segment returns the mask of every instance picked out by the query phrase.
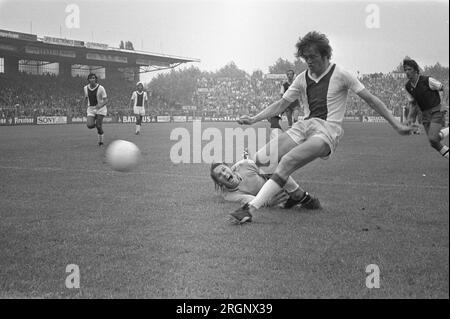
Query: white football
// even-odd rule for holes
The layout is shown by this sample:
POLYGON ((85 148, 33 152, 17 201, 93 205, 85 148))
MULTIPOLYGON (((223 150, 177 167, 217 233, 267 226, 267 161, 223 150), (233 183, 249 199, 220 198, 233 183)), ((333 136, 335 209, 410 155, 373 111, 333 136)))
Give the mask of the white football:
POLYGON ((106 150, 106 160, 112 169, 118 171, 125 172, 133 170, 138 164, 141 156, 140 150, 134 143, 123 140, 116 140, 109 144, 106 150))

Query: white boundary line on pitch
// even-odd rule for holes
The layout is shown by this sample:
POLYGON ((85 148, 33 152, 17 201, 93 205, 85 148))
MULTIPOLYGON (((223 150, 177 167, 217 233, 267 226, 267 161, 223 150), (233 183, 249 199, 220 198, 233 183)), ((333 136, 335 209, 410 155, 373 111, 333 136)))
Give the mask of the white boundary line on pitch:
MULTIPOLYGON (((210 180, 210 177, 206 175, 200 175, 196 176, 179 174, 169 173, 152 172, 140 171, 123 173, 110 170, 102 170, 84 169, 52 167, 30 167, 8 166, 0 166, 0 169, 21 170, 41 171, 66 172, 79 172, 98 173, 110 175, 146 175, 166 177, 185 178, 192 178, 210 180)), ((359 186, 382 187, 405 188, 434 189, 449 190, 448 186, 417 185, 397 184, 373 183, 345 182, 320 181, 306 180, 302 180, 301 182, 312 184, 329 185, 359 186)))

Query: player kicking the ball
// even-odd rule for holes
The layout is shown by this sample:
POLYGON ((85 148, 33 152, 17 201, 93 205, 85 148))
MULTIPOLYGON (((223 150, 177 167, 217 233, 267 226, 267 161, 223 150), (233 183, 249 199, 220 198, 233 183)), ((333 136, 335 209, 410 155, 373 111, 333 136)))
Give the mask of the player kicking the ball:
POLYGON ((361 97, 366 103, 388 121, 393 128, 401 135, 409 135, 415 128, 404 125, 395 119, 383 102, 369 92, 356 77, 334 64, 330 63, 332 49, 326 35, 314 31, 307 34, 296 43, 297 55, 306 61, 308 68, 298 76, 280 100, 270 105, 260 113, 253 117, 245 115, 238 120, 238 124, 245 124, 249 125, 281 113, 295 100, 303 96, 305 105, 305 119, 294 123, 291 129, 279 135, 277 139, 273 139, 256 153, 255 161, 258 166, 270 162, 273 168, 265 168, 274 172, 253 199, 231 214, 231 220, 235 223, 241 224, 252 220, 252 214, 262 207, 284 188, 292 173, 318 158, 326 159, 333 154, 343 134, 342 124, 345 114, 348 91, 351 90, 361 97), (268 160, 271 154, 277 154, 277 161, 268 160))
POLYGON ((107 109, 106 104, 108 101, 106 92, 103 86, 97 83, 98 81, 97 77, 94 73, 88 74, 88 80, 89 84, 84 87, 84 98, 85 104, 87 101, 87 127, 90 129, 97 128, 98 138, 98 145, 101 146, 104 144, 104 132, 102 127, 103 119, 107 114, 107 109))
POLYGON ((132 93, 130 104, 130 108, 132 105, 136 120, 136 129, 135 134, 139 136, 141 128, 142 121, 142 117, 145 116, 145 110, 147 103, 148 99, 147 94, 144 90, 144 87, 142 82, 138 82, 137 85, 137 90, 132 93))
POLYGON ((410 103, 410 110, 407 122, 412 123, 420 110, 423 125, 431 146, 445 158, 449 160, 449 148, 440 142, 449 134, 449 128, 443 128, 445 122, 445 118, 441 102, 441 98, 438 92, 443 92, 444 88, 442 84, 432 77, 424 76, 419 74, 419 67, 415 60, 409 59, 405 59, 403 62, 404 71, 409 81, 406 83, 405 87, 408 94, 408 99, 410 103))

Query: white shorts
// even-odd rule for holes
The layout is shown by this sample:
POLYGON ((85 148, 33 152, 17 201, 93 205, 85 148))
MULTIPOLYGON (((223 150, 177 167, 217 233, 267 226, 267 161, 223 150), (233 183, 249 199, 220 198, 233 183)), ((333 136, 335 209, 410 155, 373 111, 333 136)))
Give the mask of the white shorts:
POLYGON ((318 137, 328 144, 330 148, 330 154, 321 158, 326 159, 334 153, 337 147, 340 140, 344 134, 344 130, 342 128, 340 124, 323 120, 318 118, 313 118, 305 120, 301 120, 293 124, 291 128, 285 133, 290 136, 295 143, 300 144, 308 139, 312 137, 318 137))
POLYGON ((135 115, 138 115, 145 116, 145 108, 143 107, 135 106, 133 109, 135 115))
POLYGON ((90 116, 95 117, 95 115, 101 115, 106 116, 107 114, 107 109, 106 105, 101 108, 97 110, 96 107, 91 107, 90 105, 87 109, 87 116, 90 116))

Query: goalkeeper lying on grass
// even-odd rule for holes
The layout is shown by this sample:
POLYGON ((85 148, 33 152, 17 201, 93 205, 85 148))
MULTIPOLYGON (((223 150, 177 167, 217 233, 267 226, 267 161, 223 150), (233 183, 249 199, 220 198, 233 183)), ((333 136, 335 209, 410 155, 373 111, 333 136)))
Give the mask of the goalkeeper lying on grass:
MULTIPOLYGON (((256 195, 270 176, 261 174, 259 169, 253 160, 249 159, 244 156, 244 159, 236 163, 231 167, 224 163, 214 163, 211 165, 210 174, 215 184, 216 190, 220 191, 221 195, 226 201, 237 202, 243 205, 253 200, 256 195)), ((290 177, 287 182, 282 191, 269 202, 265 206, 277 206, 288 209, 298 204, 299 199, 301 207, 309 209, 317 209, 321 208, 319 201, 300 188, 298 184, 290 177)))

